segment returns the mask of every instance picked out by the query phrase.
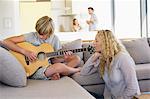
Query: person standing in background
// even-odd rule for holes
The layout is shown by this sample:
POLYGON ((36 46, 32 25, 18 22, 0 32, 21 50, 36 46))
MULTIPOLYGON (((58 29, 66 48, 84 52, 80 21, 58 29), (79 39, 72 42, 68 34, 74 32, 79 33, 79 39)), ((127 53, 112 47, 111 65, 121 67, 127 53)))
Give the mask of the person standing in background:
POLYGON ((77 19, 75 18, 74 17, 73 22, 72 31, 74 32, 78 32, 82 29, 77 19))
POLYGON ((96 15, 94 13, 94 8, 90 7, 88 7, 88 12, 90 16, 90 19, 85 22, 89 25, 89 31, 92 31, 97 29, 98 20, 96 15))

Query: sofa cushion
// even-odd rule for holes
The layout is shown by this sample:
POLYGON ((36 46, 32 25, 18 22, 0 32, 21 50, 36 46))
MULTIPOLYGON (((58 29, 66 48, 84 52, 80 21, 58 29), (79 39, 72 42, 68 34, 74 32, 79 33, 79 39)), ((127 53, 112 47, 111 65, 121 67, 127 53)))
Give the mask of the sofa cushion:
MULTIPOLYGON (((91 52, 85 51, 87 52, 83 52, 83 59, 85 63, 88 59, 89 59, 92 54, 91 52)), ((87 48, 90 44, 91 47, 93 44, 92 42, 84 42, 82 45, 83 48, 87 48)))
POLYGON ((150 80, 150 63, 146 64, 137 64, 135 68, 136 69, 137 77, 138 80, 150 80))
POLYGON ((26 84, 26 74, 24 69, 17 59, 10 53, 6 50, 4 48, 0 47, 0 82, 4 83, 8 85, 22 87, 20 86, 25 86, 26 84))
POLYGON ((149 46, 146 38, 139 38, 141 39, 126 40, 122 40, 122 42, 125 47, 135 62, 136 64, 141 63, 149 63, 150 61, 150 47, 149 46))
POLYGON ((83 88, 72 79, 69 77, 64 77, 59 80, 28 80, 28 86, 27 86, 23 88, 12 88, 8 86, 4 86, 0 84, 3 88, 0 88, 0 99, 96 99, 91 95, 83 88))
MULTIPOLYGON (((80 39, 78 39, 76 40, 62 44, 62 50, 70 50, 75 49, 82 48, 82 40, 80 39)), ((79 52, 77 53, 76 53, 82 60, 83 58, 83 52, 79 52)))
POLYGON ((91 85, 104 84, 104 82, 100 77, 98 72, 94 73, 93 74, 84 76, 80 75, 80 73, 75 73, 72 77, 73 79, 81 85, 84 86, 89 85, 87 86, 91 85))

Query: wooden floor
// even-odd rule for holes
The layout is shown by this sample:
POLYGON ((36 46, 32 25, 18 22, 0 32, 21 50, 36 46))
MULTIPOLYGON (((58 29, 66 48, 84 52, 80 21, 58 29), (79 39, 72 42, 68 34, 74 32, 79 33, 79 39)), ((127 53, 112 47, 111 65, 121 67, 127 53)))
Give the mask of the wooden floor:
MULTIPOLYGON (((145 92, 147 93, 140 93, 143 94, 139 96, 138 99, 150 99, 150 92, 145 92)), ((105 99, 102 97, 96 97, 96 99, 105 99)))
POLYGON ((139 99, 150 99, 150 94, 144 94, 140 96, 139 99))

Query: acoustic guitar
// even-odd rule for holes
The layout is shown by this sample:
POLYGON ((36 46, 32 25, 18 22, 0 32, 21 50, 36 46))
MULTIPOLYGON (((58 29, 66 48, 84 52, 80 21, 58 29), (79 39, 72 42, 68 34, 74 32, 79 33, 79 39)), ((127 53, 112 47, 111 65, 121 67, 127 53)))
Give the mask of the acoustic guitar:
POLYGON ((24 56, 24 55, 14 51, 10 51, 18 60, 24 67, 27 74, 27 77, 30 76, 35 73, 37 69, 44 66, 46 67, 50 64, 49 61, 50 58, 56 57, 64 55, 65 52, 68 51, 72 51, 74 53, 88 51, 91 53, 94 52, 94 48, 91 46, 86 47, 88 48, 82 48, 69 50, 65 50, 55 51, 54 53, 54 50, 52 46, 50 44, 44 43, 39 46, 35 46, 27 42, 22 42, 24 43, 18 43, 17 45, 21 47, 22 48, 35 52, 37 55, 37 59, 35 61, 31 62, 29 61, 27 57, 24 56))

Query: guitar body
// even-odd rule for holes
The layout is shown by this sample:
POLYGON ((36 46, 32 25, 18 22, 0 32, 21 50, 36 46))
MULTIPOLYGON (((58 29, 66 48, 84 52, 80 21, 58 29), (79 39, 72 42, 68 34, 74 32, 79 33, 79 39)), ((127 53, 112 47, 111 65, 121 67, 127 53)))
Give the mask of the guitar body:
MULTIPOLYGON (((29 76, 30 76, 35 73, 35 72, 38 68, 42 66, 42 67, 45 66, 47 67, 49 64, 47 56, 46 58, 45 55, 41 57, 45 57, 41 59, 42 58, 37 58, 37 60, 32 62, 30 62, 27 60, 26 59, 24 55, 13 51, 10 51, 18 60, 24 67, 28 77, 29 76)), ((23 48, 31 51, 36 53, 37 54, 42 52, 47 53, 52 52, 54 51, 53 47, 49 44, 44 43, 44 44, 39 45, 41 46, 35 46, 29 43, 25 42, 21 43, 18 43, 17 45, 23 48)))

